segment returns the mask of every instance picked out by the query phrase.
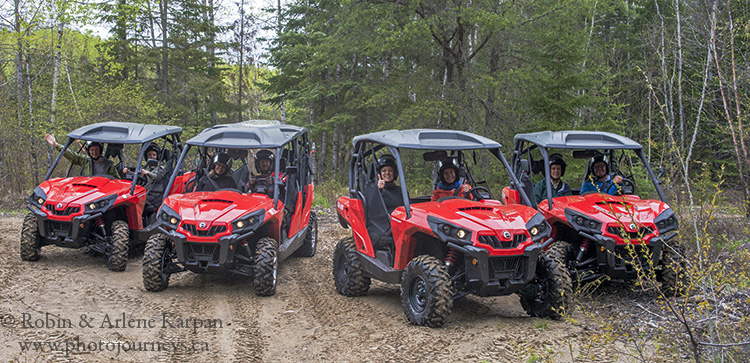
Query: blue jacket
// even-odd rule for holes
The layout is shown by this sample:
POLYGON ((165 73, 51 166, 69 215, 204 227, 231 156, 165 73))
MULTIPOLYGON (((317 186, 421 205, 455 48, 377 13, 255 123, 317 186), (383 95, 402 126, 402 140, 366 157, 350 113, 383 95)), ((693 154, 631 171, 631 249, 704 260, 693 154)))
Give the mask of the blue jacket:
MULTIPOLYGON (((586 192, 599 192, 614 195, 618 192, 618 188, 622 188, 622 184, 617 184, 612 181, 614 174, 609 174, 605 180, 606 181, 600 181, 597 179, 592 182, 591 179, 583 184, 580 191, 580 195, 586 192), (606 190, 604 190, 606 186, 606 190)), ((593 176, 589 176, 589 178, 593 178, 593 176)))

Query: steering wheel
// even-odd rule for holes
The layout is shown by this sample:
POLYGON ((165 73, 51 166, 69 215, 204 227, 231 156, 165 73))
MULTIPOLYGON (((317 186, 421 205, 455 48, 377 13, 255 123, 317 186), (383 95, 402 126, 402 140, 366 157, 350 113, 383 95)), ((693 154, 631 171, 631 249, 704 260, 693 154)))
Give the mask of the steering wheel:
MULTIPOLYGON (((147 182, 147 177, 144 175, 139 175, 138 180, 137 178, 136 185, 137 185, 145 187, 145 186, 147 182)), ((131 179, 132 181, 132 176, 131 179)))
POLYGON ((476 186, 472 188, 467 192, 463 194, 466 199, 470 196, 473 196, 473 200, 478 201, 480 201, 486 199, 493 199, 490 191, 486 188, 482 186, 476 186))

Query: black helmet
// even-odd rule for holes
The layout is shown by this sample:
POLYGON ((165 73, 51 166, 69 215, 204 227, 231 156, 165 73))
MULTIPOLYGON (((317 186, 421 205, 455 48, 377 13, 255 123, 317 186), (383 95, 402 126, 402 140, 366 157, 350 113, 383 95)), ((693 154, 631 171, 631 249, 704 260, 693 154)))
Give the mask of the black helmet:
POLYGON ((457 178, 458 180, 459 169, 457 164, 457 160, 454 158, 449 158, 442 160, 440 163, 440 167, 438 172, 438 176, 441 182, 447 184, 447 182, 444 178, 443 174, 446 170, 451 168, 454 169, 457 178))
POLYGON ((271 151, 264 149, 263 150, 259 150, 255 155, 255 160, 254 164, 255 164, 256 171, 261 172, 260 166, 259 165, 259 161, 262 160, 269 160, 273 166, 275 157, 274 155, 271 151))
POLYGON ((554 153, 549 156, 549 166, 555 165, 559 165, 561 168, 561 177, 564 176, 566 169, 567 164, 566 163, 563 159, 562 155, 558 153, 554 153))
POLYGON ((212 160, 213 161, 213 165, 219 163, 223 164, 228 167, 229 156, 225 153, 221 153, 214 155, 214 156, 212 160))
POLYGON ((380 172, 382 167, 387 166, 389 166, 393 168, 394 172, 394 180, 398 178, 398 171, 395 158, 392 155, 388 154, 383 154, 377 161, 377 169, 379 174, 380 172))
POLYGON ((99 148, 100 154, 104 153, 103 152, 103 147, 102 143, 95 141, 88 141, 86 145, 86 150, 90 157, 89 149, 90 151, 90 148, 95 146, 99 148))
POLYGON ((155 143, 150 143, 147 147, 145 151, 145 154, 149 153, 147 152, 153 151, 157 153, 157 158, 161 151, 159 146, 155 143))
POLYGON ((606 171, 607 174, 609 174, 609 165, 604 155, 602 154, 598 154, 593 157, 592 158, 590 164, 590 173, 594 175, 594 165, 597 163, 601 162, 605 163, 606 171))

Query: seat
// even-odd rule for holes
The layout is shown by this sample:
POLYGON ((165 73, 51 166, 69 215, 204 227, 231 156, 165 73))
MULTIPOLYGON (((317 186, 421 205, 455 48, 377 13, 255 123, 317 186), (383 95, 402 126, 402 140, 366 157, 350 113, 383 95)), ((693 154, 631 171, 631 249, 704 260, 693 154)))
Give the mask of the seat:
MULTIPOLYGON (((387 211, 385 204, 375 179, 360 177, 360 182, 363 192, 363 205, 365 212, 366 227, 374 248, 377 249, 390 249, 394 244, 394 240, 391 232, 390 215, 387 211)), ((374 176, 374 163, 370 169, 370 174, 374 176)))
POLYGON ((535 198, 533 186, 531 178, 531 165, 528 159, 520 159, 520 166, 519 170, 516 175, 522 185, 524 191, 533 206, 537 205, 535 198))

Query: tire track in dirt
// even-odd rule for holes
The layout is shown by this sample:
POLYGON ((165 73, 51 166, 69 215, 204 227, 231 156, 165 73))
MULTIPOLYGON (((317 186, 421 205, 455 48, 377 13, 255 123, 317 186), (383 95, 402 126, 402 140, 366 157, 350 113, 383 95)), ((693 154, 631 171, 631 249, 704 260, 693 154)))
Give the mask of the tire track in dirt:
POLYGON ((313 258, 290 258, 280 263, 276 296, 256 297, 249 279, 237 276, 203 275, 186 272, 171 276, 169 289, 158 293, 145 292, 141 278, 141 257, 129 257, 127 271, 114 273, 107 270, 105 258, 76 250, 45 246, 39 262, 22 262, 17 255, 22 217, 0 218, 0 248, 9 252, 0 256, 0 314, 20 317, 23 312, 41 317, 48 313, 77 322, 80 314, 97 318, 94 328, 23 328, 16 326, 0 329, 0 362, 20 357, 19 361, 92 362, 320 362, 400 362, 404 361, 513 362, 534 360, 556 362, 611 362, 628 360, 628 347, 601 340, 602 334, 594 330, 610 317, 631 317, 632 311, 622 308, 632 302, 646 303, 651 298, 641 293, 622 294, 622 286, 616 285, 598 291, 603 295, 584 298, 581 302, 594 317, 573 311, 573 321, 550 321, 527 317, 516 296, 482 298, 470 296, 457 300, 446 324, 438 329, 412 326, 405 319, 399 296, 399 285, 374 281, 367 296, 350 298, 338 295, 333 284, 331 260, 336 242, 352 233, 337 224, 334 213, 320 213, 318 251, 313 258), (76 338, 83 342, 122 341, 175 343, 184 342, 207 343, 207 349, 185 350, 152 350, 123 352, 81 351, 20 352, 19 341, 72 341, 76 338), (163 313, 186 318, 219 319, 223 325, 216 329, 186 329, 162 327, 163 313), (99 325, 107 314, 114 320, 124 314, 127 318, 154 319, 154 328, 104 328, 99 325))

